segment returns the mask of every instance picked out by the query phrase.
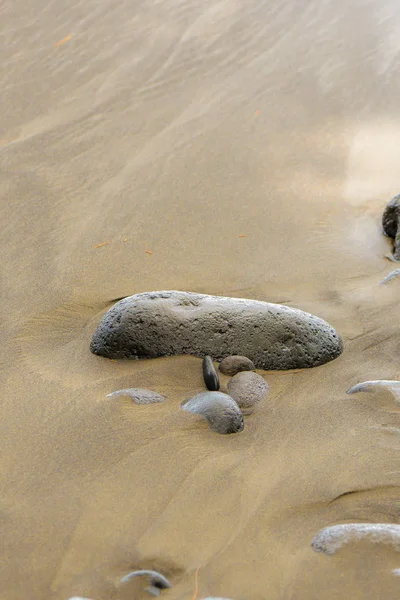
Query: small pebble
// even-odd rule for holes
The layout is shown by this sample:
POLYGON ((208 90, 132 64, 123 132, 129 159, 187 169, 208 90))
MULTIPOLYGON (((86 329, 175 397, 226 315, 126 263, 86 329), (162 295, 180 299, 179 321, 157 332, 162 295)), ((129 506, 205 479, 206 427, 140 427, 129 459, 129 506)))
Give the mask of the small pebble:
POLYGON ((153 391, 145 389, 137 388, 130 388, 126 389, 122 389, 106 395, 110 398, 117 397, 129 397, 137 404, 144 404, 159 403, 164 401, 166 397, 153 391))
POLYGON ((201 414, 208 422, 211 429, 220 434, 228 434, 241 432, 244 428, 244 421, 240 410, 237 404, 232 397, 224 393, 214 391, 201 393, 188 400, 183 402, 181 406, 183 410, 194 413, 201 414))
POLYGON ((384 284, 385 284, 389 282, 400 275, 400 269, 396 269, 392 271, 379 283, 384 284))
POLYGON ((148 578, 150 585, 146 590, 146 591, 155 596, 159 596, 162 589, 172 588, 172 584, 161 574, 156 571, 150 570, 136 570, 123 577, 121 580, 121 583, 125 583, 135 577, 140 576, 144 576, 148 578))
POLYGON ((208 390, 213 391, 218 391, 220 387, 219 378, 214 366, 211 356, 206 356, 203 360, 202 366, 203 372, 203 378, 205 383, 208 390))
POLYGON ((392 571, 393 575, 398 576, 400 576, 400 569, 393 569, 392 571))
POLYGON ((228 382, 228 391, 230 395, 236 402, 240 408, 245 409, 250 408, 264 399, 268 394, 270 387, 268 383, 259 374, 249 371, 245 371, 237 374, 228 382))
POLYGON ((223 374, 233 376, 240 372, 245 371, 254 371, 255 367, 252 361, 246 357, 237 355, 233 355, 227 357, 223 359, 219 366, 219 369, 223 374))

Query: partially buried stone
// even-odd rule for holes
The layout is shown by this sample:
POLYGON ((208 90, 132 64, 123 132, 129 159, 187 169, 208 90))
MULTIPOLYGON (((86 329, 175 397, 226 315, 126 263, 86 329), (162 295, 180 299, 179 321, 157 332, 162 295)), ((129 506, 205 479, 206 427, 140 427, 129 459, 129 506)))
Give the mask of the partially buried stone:
POLYGON ((205 392, 199 394, 188 400, 183 402, 181 406, 183 410, 204 416, 208 422, 211 429, 220 434, 228 434, 241 432, 244 428, 244 421, 240 410, 236 402, 227 394, 219 392, 205 392))
POLYGON ((393 257, 396 260, 400 260, 400 230, 399 226, 400 214, 400 194, 398 194, 389 202, 384 211, 382 218, 382 224, 385 235, 393 239, 394 240, 393 257))
POLYGON ((268 394, 270 387, 263 377, 253 372, 245 371, 237 374, 228 382, 228 391, 231 397, 233 398, 240 408, 247 409, 262 401, 268 394))
POLYGON ((244 356, 235 355, 229 356, 223 359, 219 366, 219 369, 223 374, 233 376, 240 372, 245 371, 254 371, 255 367, 252 361, 248 358, 244 356))
POLYGON ((164 401, 166 397, 151 390, 144 389, 138 388, 129 388, 127 389, 121 389, 107 395, 107 397, 113 398, 114 397, 129 397, 137 404, 146 404, 159 403, 164 401))
POLYGON ((158 291, 138 294, 124 299, 115 304, 104 316, 93 336, 90 347, 92 353, 110 358, 126 358, 135 359, 188 354, 203 358, 208 355, 218 362, 230 355, 243 355, 251 359, 256 367, 268 370, 304 368, 321 365, 339 356, 343 349, 342 341, 334 329, 325 321, 311 314, 287 306, 246 299, 222 297, 179 291, 158 291))
POLYGON ((125 576, 121 579, 121 583, 125 583, 138 576, 144 576, 148 578, 150 585, 146 590, 151 594, 155 596, 159 596, 162 589, 163 590, 172 587, 172 584, 163 575, 156 571, 150 570, 137 570, 131 572, 125 576))
POLYGON ((203 374, 203 378, 205 383, 208 390, 213 391, 218 391, 220 387, 218 375, 213 364, 212 358, 210 356, 206 356, 203 360, 202 366, 203 374))

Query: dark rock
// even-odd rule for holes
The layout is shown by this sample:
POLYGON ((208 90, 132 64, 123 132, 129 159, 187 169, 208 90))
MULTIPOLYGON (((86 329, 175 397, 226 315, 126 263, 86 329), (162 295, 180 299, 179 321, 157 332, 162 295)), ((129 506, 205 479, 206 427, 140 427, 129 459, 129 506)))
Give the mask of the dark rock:
POLYGON ((203 378, 205 383, 208 390, 213 391, 218 391, 220 387, 218 375, 213 364, 211 356, 206 356, 203 360, 202 366, 203 374, 203 378))
POLYGON ((382 218, 382 222, 384 233, 386 235, 394 240, 394 245, 393 256, 395 260, 400 260, 400 232, 399 228, 400 208, 400 194, 398 194, 389 202, 384 211, 382 218))
POLYGON ((255 367, 252 361, 246 357, 237 355, 232 355, 234 356, 229 356, 223 359, 219 366, 219 369, 223 374, 233 376, 240 372, 245 371, 254 371, 255 367))
POLYGON ((321 365, 339 356, 343 348, 341 339, 333 328, 325 321, 313 315, 294 308, 259 301, 222 297, 179 291, 161 291, 141 293, 121 300, 106 313, 93 336, 90 348, 93 353, 110 358, 127 358, 134 359, 187 354, 202 357, 209 355, 219 361, 232 354, 248 356, 257 368, 268 370, 306 368, 321 365))
POLYGON ((233 398, 240 408, 245 409, 250 408, 264 399, 268 394, 270 387, 263 377, 251 371, 242 371, 231 378, 228 384, 228 391, 231 397, 233 398))
POLYGON ((240 410, 236 402, 227 394, 219 392, 205 392, 197 395, 181 404, 183 410, 204 416, 208 422, 212 430, 220 434, 228 434, 241 432, 244 428, 244 421, 240 410))

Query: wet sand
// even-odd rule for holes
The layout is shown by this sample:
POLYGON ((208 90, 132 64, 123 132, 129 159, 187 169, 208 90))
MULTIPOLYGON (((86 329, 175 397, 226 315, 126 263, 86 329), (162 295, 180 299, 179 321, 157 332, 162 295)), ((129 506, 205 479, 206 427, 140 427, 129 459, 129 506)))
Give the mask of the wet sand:
POLYGON ((192 598, 198 568, 198 597, 223 596, 235 600, 354 599, 398 599, 400 580, 390 572, 400 566, 400 555, 391 548, 363 543, 347 546, 332 558, 312 552, 311 540, 321 527, 344 522, 399 522, 400 411, 386 393, 346 396, 345 390, 362 380, 400 378, 398 305, 400 283, 378 284, 395 266, 385 258, 391 243, 381 235, 382 208, 399 190, 400 9, 393 0, 287 2, 163 0, 46 2, 35 0, 26 4, 5 2, 2 6, 0 184, 2 225, 1 472, 0 600, 63 600, 78 594, 99 600, 148 598, 140 579, 118 587, 118 579, 135 568, 160 570, 174 585, 161 596, 176 600, 192 598), (228 436, 215 435, 201 418, 179 410, 180 401, 202 391, 201 360, 190 356, 131 362, 105 360, 89 353, 89 342, 103 312, 122 296, 165 288, 280 302, 317 314, 335 326, 345 342, 344 355, 329 364, 305 371, 263 373, 272 387, 269 397, 246 422, 244 433, 228 436), (147 387, 167 396, 166 403, 142 407, 106 394, 127 387, 147 387))

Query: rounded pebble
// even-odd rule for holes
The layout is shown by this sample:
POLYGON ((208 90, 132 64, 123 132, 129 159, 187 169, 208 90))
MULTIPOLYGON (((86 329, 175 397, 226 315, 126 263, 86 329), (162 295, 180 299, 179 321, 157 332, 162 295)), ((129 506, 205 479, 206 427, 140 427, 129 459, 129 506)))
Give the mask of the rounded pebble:
POLYGON ((255 369, 254 363, 248 358, 244 356, 237 355, 233 355, 227 357, 223 359, 219 366, 219 370, 226 375, 233 376, 240 372, 245 371, 254 371, 255 369))
POLYGON ((205 417, 208 422, 211 429, 216 432, 222 434, 228 434, 241 432, 244 428, 244 421, 240 410, 237 404, 232 397, 227 394, 219 392, 203 392, 184 402, 181 406, 183 410, 194 413, 200 414, 205 417))
POLYGON ((264 399, 268 394, 270 387, 268 383, 259 374, 249 371, 245 371, 237 374, 228 382, 228 391, 230 395, 240 407, 245 409, 250 408, 264 399))

